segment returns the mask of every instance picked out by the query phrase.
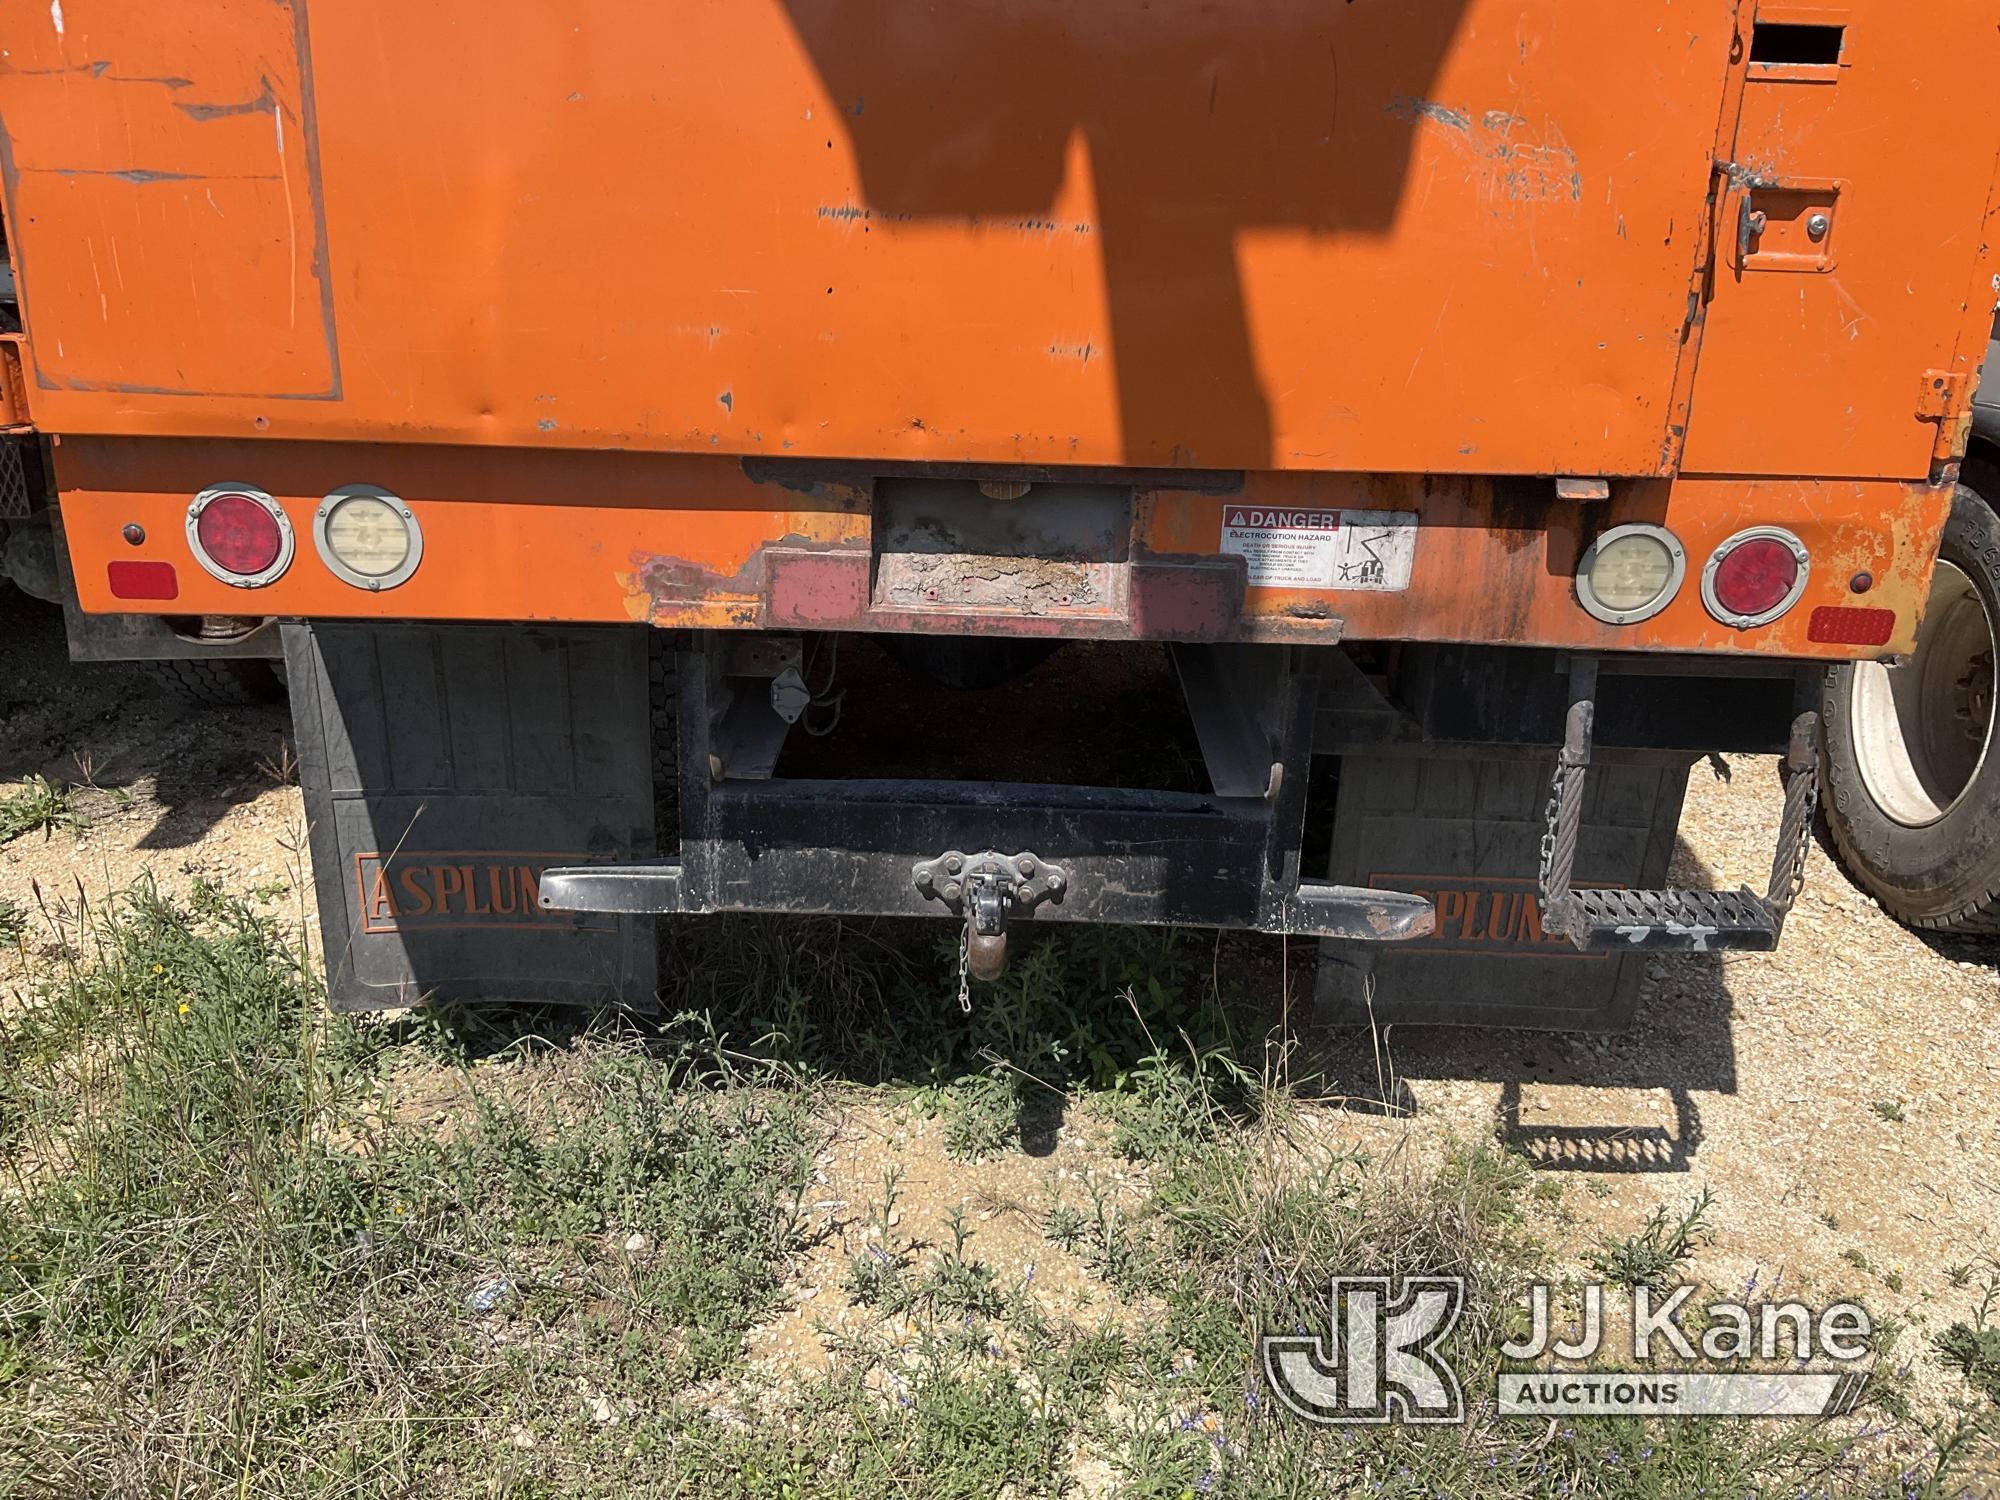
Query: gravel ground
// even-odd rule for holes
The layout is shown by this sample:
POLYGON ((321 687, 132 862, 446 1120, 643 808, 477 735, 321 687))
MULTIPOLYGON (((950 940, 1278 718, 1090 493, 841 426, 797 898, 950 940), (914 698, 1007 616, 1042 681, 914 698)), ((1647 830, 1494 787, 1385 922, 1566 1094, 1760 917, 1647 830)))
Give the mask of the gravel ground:
MULTIPOLYGON (((302 799, 291 774, 288 713, 283 705, 231 708, 189 705, 170 691, 157 669, 144 663, 70 664, 60 614, 8 588, 0 588, 0 797, 34 774, 75 789, 71 805, 85 826, 27 834, 0 847, 0 898, 68 922, 82 903, 95 902, 148 876, 168 893, 184 893, 198 878, 221 882, 240 895, 255 892, 275 909, 296 912, 309 899, 302 799)), ((0 949, 0 988, 20 979, 28 953, 0 949)), ((54 950, 30 929, 29 949, 54 950)))
MULTIPOLYGON (((1695 1267, 1715 1287, 1781 1286, 1814 1301, 1851 1294, 1913 1326, 1897 1353, 1916 1362, 1919 1394, 1942 1380, 1925 1356, 1930 1334, 1970 1310, 1979 1279, 1954 1287, 1952 1270, 2000 1253, 2000 1056, 1990 1042, 2000 1007, 2000 945, 1919 938, 1888 919, 1817 849, 1780 953, 1655 961, 1631 1032, 1608 1038, 1399 1027, 1386 1036, 1392 1110, 1382 1110, 1372 1043, 1352 1036, 1333 1048, 1335 1099, 1310 1106, 1324 1128, 1380 1151, 1497 1131, 1562 1183, 1567 1253, 1634 1230, 1657 1205, 1683 1206, 1705 1183, 1716 1189, 1715 1235, 1695 1267)), ((284 710, 186 708, 136 665, 70 666, 58 617, 11 595, 0 599, 0 796, 34 773, 76 785, 85 828, 21 837, 0 848, 0 897, 62 917, 148 874, 170 892, 210 878, 294 917, 309 917, 300 795, 290 782, 284 710)), ((830 1227, 853 1234, 885 1160, 904 1165, 903 1211, 930 1222, 962 1202, 980 1212, 1047 1197, 1103 1147, 1077 1136, 1043 1160, 1014 1154, 972 1167, 948 1161, 936 1131, 909 1127, 908 1115, 863 1103, 849 1113, 831 1150, 830 1227)), ((1761 885, 1780 807, 1771 763, 1739 757, 1727 782, 1698 767, 1689 793, 1677 879, 1761 885)), ((824 1316, 836 1294, 824 1263, 799 1266, 794 1299, 824 1316)), ((33 923, 21 944, 0 953, 0 991, 17 987, 43 941, 33 923)), ((806 1318, 753 1337, 753 1351, 795 1350, 806 1318)), ((1022 1235, 1020 1256, 1042 1254, 1022 1235)))

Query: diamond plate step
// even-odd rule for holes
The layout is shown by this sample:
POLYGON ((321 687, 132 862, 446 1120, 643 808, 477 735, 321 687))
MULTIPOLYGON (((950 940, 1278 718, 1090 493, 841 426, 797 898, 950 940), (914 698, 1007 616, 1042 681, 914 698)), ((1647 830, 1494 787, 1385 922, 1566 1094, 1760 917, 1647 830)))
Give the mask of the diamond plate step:
POLYGON ((1770 951, 1777 946, 1782 918, 1763 899, 1748 891, 1581 889, 1566 892, 1547 903, 1545 928, 1561 933, 1584 951, 1770 951))

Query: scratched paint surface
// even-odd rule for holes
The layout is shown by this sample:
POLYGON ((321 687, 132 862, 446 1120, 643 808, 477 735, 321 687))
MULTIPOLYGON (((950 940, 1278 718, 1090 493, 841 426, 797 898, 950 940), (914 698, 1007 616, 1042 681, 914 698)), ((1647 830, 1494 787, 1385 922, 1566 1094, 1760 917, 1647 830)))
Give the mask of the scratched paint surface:
POLYGON ((172 6, 65 0, 61 30, 41 0, 8 0, 0 93, 42 426, 57 432, 343 438, 812 456, 1411 471, 1653 473, 1671 465, 1677 379, 1737 0, 1594 6, 1563 0, 1411 0, 1393 5, 1291 0, 975 0, 924 9, 895 0, 577 0, 291 0, 172 6))
POLYGON ((33 375, 42 391, 87 394, 88 402, 115 413, 140 393, 186 405, 188 397, 233 394, 278 399, 334 395, 338 387, 310 102, 296 15, 271 0, 207 0, 197 9, 68 0, 67 5, 9 4, 1 14, 0 104, 10 236, 35 331, 33 375))

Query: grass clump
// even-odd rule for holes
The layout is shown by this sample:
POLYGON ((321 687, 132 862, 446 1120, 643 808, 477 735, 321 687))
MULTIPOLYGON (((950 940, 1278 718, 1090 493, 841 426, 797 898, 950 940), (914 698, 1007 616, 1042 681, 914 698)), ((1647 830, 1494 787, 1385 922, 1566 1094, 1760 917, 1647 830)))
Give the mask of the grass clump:
POLYGON ((1948 1365, 1958 1371, 1968 1385, 2000 1411, 2000 1326, 1993 1321, 2000 1312, 2000 1263, 1995 1263, 1989 1273, 1978 1307, 1970 1320, 1955 1322, 1935 1339, 1935 1347, 1948 1365))
POLYGON ((73 793, 68 789, 40 774, 27 777, 17 790, 0 797, 0 846, 30 833, 41 832, 46 836, 57 828, 83 828, 88 821, 73 808, 73 793))
POLYGON ((1694 1251, 1713 1236, 1707 1217, 1716 1199, 1713 1188, 1706 1185, 1678 1215, 1664 1205, 1655 1209, 1639 1232, 1621 1240, 1606 1240, 1586 1256, 1586 1263, 1608 1283, 1627 1288, 1663 1289, 1669 1277, 1680 1271, 1694 1251))
POLYGON ((645 1447, 659 1393, 712 1374, 737 1357, 743 1330, 770 1305, 810 1168, 813 1133, 805 1102, 776 1075, 745 1072, 700 1040, 593 1038, 560 1054, 525 1053, 503 1068, 466 1070, 448 1121, 398 1118, 383 1084, 400 1057, 397 1030, 323 1016, 308 963, 268 919, 212 892, 187 909, 138 891, 97 925, 93 945, 8 1022, 0 1097, 13 1178, 0 1218, 0 1492, 85 1496, 186 1492, 302 1496, 529 1493, 548 1482, 552 1458, 533 1435, 560 1439, 561 1459, 614 1485, 645 1447))
POLYGON ((1018 1141, 1022 1104, 1020 1081, 1008 1068, 995 1064, 980 1072, 963 1076, 932 1094, 935 1111, 942 1121, 946 1150, 957 1160, 974 1161, 990 1158, 1018 1141))

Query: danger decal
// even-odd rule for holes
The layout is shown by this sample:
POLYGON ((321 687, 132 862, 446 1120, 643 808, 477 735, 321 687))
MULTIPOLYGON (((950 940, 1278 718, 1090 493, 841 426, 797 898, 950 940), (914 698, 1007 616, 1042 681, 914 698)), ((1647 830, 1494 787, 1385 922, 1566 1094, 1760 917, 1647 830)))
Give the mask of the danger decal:
POLYGON ((1250 587, 1392 592, 1409 588, 1418 528, 1415 513, 1304 507, 1284 507, 1233 503, 1224 505, 1220 551, 1245 558, 1250 587))

